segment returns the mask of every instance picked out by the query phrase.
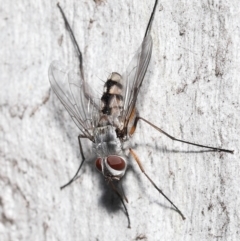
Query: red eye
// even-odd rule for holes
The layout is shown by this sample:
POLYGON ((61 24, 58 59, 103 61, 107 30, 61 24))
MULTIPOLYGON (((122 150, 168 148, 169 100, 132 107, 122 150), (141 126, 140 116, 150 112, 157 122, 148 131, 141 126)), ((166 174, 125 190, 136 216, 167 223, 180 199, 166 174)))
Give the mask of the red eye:
POLYGON ((107 162, 110 167, 115 170, 120 171, 124 170, 125 169, 125 165, 126 165, 124 160, 121 157, 117 156, 108 156, 107 158, 107 162))
POLYGON ((102 170, 101 160, 103 159, 99 158, 98 158, 95 163, 97 169, 101 172, 102 170))

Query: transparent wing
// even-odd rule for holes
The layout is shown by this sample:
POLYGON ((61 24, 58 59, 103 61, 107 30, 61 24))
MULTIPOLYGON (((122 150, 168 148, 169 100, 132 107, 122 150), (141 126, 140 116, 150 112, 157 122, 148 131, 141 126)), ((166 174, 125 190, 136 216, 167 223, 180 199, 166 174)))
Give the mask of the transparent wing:
POLYGON ((124 127, 128 126, 129 119, 135 107, 136 102, 139 91, 149 64, 151 58, 152 50, 152 38, 150 34, 147 34, 144 38, 142 43, 140 47, 130 63, 125 74, 123 75, 124 89, 124 98, 123 113, 124 127))
POLYGON ((55 60, 49 67, 49 79, 52 89, 67 110, 71 117, 82 133, 85 136, 93 141, 92 130, 96 125, 98 121, 99 115, 99 107, 89 93, 92 93, 89 86, 82 80, 80 76, 73 73, 63 64, 55 60))

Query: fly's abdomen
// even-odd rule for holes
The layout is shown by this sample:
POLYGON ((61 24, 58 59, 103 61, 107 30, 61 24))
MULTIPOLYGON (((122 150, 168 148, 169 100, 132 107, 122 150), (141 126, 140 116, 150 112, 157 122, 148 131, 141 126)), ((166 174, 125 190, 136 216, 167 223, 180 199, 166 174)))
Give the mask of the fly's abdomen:
POLYGON ((116 118, 120 116, 123 109, 123 100, 122 91, 123 87, 121 83, 122 79, 121 75, 115 72, 113 72, 110 76, 106 82, 104 86, 104 93, 101 98, 102 103, 102 107, 101 111, 103 115, 112 116, 112 118, 116 118))

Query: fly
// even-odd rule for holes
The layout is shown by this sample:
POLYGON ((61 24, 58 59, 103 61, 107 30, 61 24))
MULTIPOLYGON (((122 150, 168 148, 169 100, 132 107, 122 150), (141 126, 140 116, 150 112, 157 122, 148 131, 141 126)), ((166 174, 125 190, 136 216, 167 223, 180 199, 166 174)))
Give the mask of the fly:
POLYGON ((140 116, 135 106, 141 85, 144 79, 151 57, 153 44, 151 34, 151 28, 158 2, 158 0, 156 0, 149 19, 141 45, 132 59, 126 72, 123 76, 116 72, 112 73, 104 84, 104 92, 99 102, 91 94, 92 92, 90 87, 85 80, 82 63, 83 63, 82 53, 76 40, 74 34, 62 9, 59 4, 57 4, 65 23, 66 28, 69 33, 78 57, 80 74, 76 75, 72 74, 65 65, 59 62, 53 62, 49 69, 49 78, 52 89, 64 106, 79 129, 81 134, 78 137, 79 144, 82 160, 76 173, 68 183, 61 187, 61 190, 77 179, 79 171, 86 160, 83 153, 81 142, 81 138, 87 138, 92 142, 93 150, 96 156, 95 166, 103 175, 105 179, 122 202, 128 221, 128 226, 130 229, 130 220, 127 208, 125 204, 128 201, 121 189, 121 192, 117 185, 124 175, 127 169, 128 158, 124 153, 129 150, 129 153, 137 163, 140 169, 158 192, 165 197, 184 221, 185 218, 183 214, 178 208, 163 192, 148 175, 145 171, 141 163, 140 159, 132 148, 124 148, 123 144, 133 135, 140 120, 149 125, 159 132, 165 135, 174 141, 182 142, 187 144, 210 149, 214 151, 233 153, 233 151, 194 143, 176 138, 172 136, 147 120, 140 116), (70 91, 69 93, 62 86, 67 77, 70 91))

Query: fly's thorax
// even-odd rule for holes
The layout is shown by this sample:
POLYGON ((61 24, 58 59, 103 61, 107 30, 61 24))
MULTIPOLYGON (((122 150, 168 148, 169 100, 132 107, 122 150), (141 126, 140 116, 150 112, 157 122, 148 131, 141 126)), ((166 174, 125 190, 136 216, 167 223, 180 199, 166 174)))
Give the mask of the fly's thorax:
POLYGON ((97 158, 95 163, 96 167, 103 175, 106 179, 111 181, 114 180, 120 180, 124 175, 127 167, 127 163, 126 158, 122 157, 124 156, 112 155, 110 155, 106 157, 99 157, 97 158))
MULTIPOLYGON (((118 119, 121 117, 123 109, 123 99, 122 92, 123 88, 122 83, 122 77, 119 73, 113 72, 109 77, 104 86, 104 92, 101 98, 101 109, 102 115, 107 117, 108 121, 113 125, 119 128, 121 128, 121 121, 118 119)), ((105 120, 101 118, 100 120, 100 126, 104 125, 101 122, 105 120)))
POLYGON ((94 139, 93 148, 97 156, 103 157, 111 155, 122 155, 123 153, 122 148, 122 144, 120 140, 117 136, 115 127, 111 125, 106 125, 108 126, 99 127, 95 128, 94 131, 94 139))

